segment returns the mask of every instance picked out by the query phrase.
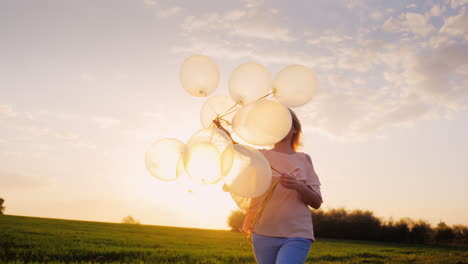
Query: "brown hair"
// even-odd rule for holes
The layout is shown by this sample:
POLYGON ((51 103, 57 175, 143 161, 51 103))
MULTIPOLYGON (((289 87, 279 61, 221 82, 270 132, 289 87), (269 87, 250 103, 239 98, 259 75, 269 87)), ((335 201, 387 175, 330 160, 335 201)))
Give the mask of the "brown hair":
POLYGON ((296 130, 296 132, 292 135, 291 142, 291 148, 295 151, 297 151, 302 145, 301 141, 302 135, 302 127, 300 122, 297 116, 294 112, 294 111, 289 108, 287 109, 290 111, 292 119, 292 128, 293 126, 296 130))

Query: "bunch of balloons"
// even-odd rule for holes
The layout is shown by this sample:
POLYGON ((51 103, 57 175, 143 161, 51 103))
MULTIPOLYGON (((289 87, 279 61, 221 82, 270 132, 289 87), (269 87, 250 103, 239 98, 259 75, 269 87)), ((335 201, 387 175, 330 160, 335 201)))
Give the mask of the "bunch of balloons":
POLYGON ((259 196, 266 192, 271 182, 271 166, 260 151, 247 145, 235 144, 228 133, 234 133, 241 139, 250 145, 261 146, 273 145, 283 139, 291 130, 292 120, 288 107, 299 107, 310 101, 316 93, 317 81, 313 71, 303 65, 290 65, 280 71, 273 80, 267 69, 258 63, 251 62, 240 65, 231 74, 228 85, 230 95, 217 95, 209 97, 217 87, 219 82, 219 71, 215 62, 209 57, 202 55, 194 55, 184 61, 180 70, 180 80, 184 89, 192 96, 208 98, 201 108, 200 118, 203 128, 192 135, 186 144, 176 139, 168 138, 158 140, 149 147, 145 157, 146 167, 151 174, 158 179, 166 181, 174 181, 185 171, 192 180, 204 184, 214 184, 222 181, 232 194, 242 197, 250 198, 259 196))

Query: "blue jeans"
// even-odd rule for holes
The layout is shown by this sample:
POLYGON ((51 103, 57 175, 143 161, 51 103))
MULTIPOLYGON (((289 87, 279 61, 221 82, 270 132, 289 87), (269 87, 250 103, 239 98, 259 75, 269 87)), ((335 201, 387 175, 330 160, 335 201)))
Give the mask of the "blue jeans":
POLYGON ((273 237, 261 235, 256 233, 252 233, 252 241, 255 257, 258 264, 303 264, 306 260, 313 241, 309 239, 297 237, 288 238, 280 237, 273 237))

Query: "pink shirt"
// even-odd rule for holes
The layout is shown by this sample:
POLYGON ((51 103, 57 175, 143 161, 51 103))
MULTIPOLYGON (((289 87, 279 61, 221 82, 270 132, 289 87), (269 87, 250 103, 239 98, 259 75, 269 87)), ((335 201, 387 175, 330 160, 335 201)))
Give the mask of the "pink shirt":
MULTIPOLYGON (((300 237, 315 240, 312 222, 311 212, 307 204, 302 201, 298 192, 295 190, 288 189, 278 183, 270 199, 257 223, 253 228, 253 232, 263 235, 277 237, 300 237)), ((320 190, 320 182, 318 177, 314 170, 313 165, 309 163, 304 153, 297 153, 289 154, 268 150, 260 150, 270 163, 272 167, 281 172, 288 173, 310 186, 314 190, 321 195, 320 190)), ((252 220, 256 212, 256 204, 263 200, 265 194, 252 199, 250 209, 248 210, 243 229, 245 230, 252 220)), ((277 180, 280 174, 272 169, 272 183, 277 180)))

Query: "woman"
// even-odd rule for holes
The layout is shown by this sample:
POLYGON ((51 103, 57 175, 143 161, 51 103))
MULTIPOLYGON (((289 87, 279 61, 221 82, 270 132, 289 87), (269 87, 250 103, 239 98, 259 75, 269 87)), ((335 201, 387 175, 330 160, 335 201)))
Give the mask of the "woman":
POLYGON ((311 212, 308 206, 318 209, 323 201, 320 192, 320 182, 314 170, 311 159, 306 153, 295 152, 300 145, 301 129, 301 124, 295 113, 289 109, 293 120, 291 129, 287 136, 279 142, 270 150, 260 150, 268 160, 273 169, 273 176, 272 183, 279 179, 279 183, 274 188, 269 198, 259 214, 259 205, 264 201, 268 194, 255 198, 251 201, 243 227, 242 231, 252 236, 253 251, 258 264, 286 264, 304 263, 313 241, 315 240, 312 223, 311 212))

